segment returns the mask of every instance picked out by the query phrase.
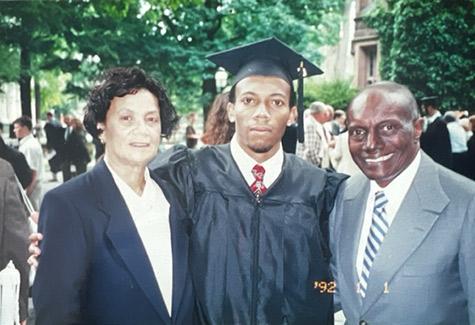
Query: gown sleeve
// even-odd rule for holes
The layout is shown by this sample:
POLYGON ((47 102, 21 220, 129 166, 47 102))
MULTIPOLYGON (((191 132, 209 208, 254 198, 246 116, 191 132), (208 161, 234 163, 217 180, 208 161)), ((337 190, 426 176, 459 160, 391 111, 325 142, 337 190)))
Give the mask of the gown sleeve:
POLYGON ((178 145, 159 154, 149 165, 150 170, 158 176, 173 185, 179 194, 179 202, 184 206, 188 216, 191 216, 192 209, 194 205, 194 190, 192 174, 192 168, 194 164, 194 157, 191 150, 182 145, 178 145))
POLYGON ((327 172, 327 176, 326 181, 323 192, 321 203, 323 206, 321 211, 320 222, 320 227, 322 235, 322 248, 325 260, 326 259, 329 263, 331 255, 329 247, 329 221, 330 215, 334 207, 335 201, 338 191, 345 180, 349 177, 348 175, 334 172, 327 172))

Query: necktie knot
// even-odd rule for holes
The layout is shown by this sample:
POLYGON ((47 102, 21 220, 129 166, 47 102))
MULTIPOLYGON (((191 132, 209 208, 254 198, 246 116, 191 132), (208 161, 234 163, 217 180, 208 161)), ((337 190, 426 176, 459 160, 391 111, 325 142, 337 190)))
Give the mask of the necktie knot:
POLYGON ((252 169, 252 173, 256 180, 258 180, 262 181, 265 173, 265 170, 263 166, 258 164, 256 164, 252 169))
POLYGON ((263 166, 258 164, 256 164, 252 169, 251 171, 255 179, 255 180, 251 185, 250 187, 253 193, 257 196, 259 196, 265 193, 267 189, 264 184, 263 181, 265 170, 263 166))
POLYGON ((378 208, 384 208, 384 207, 388 202, 387 198, 383 191, 379 191, 375 193, 375 209, 378 208))

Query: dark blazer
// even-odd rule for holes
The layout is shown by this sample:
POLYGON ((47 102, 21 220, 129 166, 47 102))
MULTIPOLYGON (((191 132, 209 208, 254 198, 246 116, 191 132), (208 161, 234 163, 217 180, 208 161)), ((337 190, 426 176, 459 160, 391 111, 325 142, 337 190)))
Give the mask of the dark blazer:
POLYGON ((88 163, 90 160, 89 154, 86 146, 84 132, 79 130, 73 129, 65 141, 62 152, 62 157, 63 161, 66 161, 75 164, 88 163))
POLYGON ((151 175, 163 191, 170 204, 170 218, 173 258, 173 289, 172 318, 169 317, 149 260, 125 202, 114 182, 112 176, 105 163, 101 161, 90 171, 52 190, 45 195, 40 214, 39 231, 45 235, 41 244, 42 254, 37 272, 33 290, 33 296, 38 325, 71 324, 191 324, 194 301, 191 282, 188 272, 188 238, 184 229, 184 211, 178 201, 178 195, 168 183, 151 175))
POLYGON ((440 116, 435 121, 428 125, 427 130, 422 133, 420 141, 421 149, 427 154, 436 162, 448 168, 452 168, 453 162, 451 146, 449 134, 446 123, 442 119, 440 116))
POLYGON ((0 135, 0 158, 4 159, 11 164, 13 168, 15 173, 18 178, 24 189, 28 187, 32 180, 33 175, 31 169, 26 160, 25 156, 19 151, 6 145, 0 135))
POLYGON ((0 159, 0 270, 4 269, 11 259, 18 270, 21 278, 19 304, 20 320, 27 319, 28 288, 29 284, 28 280, 29 266, 27 262, 28 254, 28 238, 29 232, 28 215, 22 201, 15 177, 13 169, 7 161, 0 159))
POLYGON ((45 133, 46 133, 47 143, 47 147, 54 150, 59 151, 61 150, 63 146, 65 141, 64 136, 65 128, 62 127, 58 122, 54 121, 55 122, 47 122, 44 127, 45 133))

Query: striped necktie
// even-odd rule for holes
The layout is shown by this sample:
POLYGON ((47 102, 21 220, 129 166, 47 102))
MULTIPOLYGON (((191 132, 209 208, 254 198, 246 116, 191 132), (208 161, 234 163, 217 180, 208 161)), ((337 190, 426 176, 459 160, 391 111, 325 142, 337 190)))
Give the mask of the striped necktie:
POLYGON ((379 191, 375 193, 375 200, 373 209, 372 222, 368 239, 364 253, 362 271, 360 277, 360 293, 363 299, 365 297, 368 284, 368 281, 371 268, 389 227, 386 217, 385 207, 388 201, 383 191, 379 191))

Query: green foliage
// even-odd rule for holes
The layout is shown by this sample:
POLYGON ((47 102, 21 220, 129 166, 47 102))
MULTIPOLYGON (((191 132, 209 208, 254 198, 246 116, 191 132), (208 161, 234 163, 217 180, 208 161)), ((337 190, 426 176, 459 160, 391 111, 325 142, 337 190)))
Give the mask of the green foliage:
POLYGON ((0 62, 9 64, 0 64, 0 84, 4 82, 9 82, 16 81, 19 74, 19 52, 14 48, 3 45, 0 45, 0 62))
POLYGON ((311 80, 307 80, 304 88, 305 96, 305 102, 304 100, 305 107, 309 107, 310 103, 314 101, 321 101, 332 106, 335 109, 340 109, 345 110, 353 97, 357 94, 358 90, 352 87, 350 80, 338 80, 321 82, 317 83, 311 80))
MULTIPOLYGON (((337 41, 339 24, 344 0, 297 0, 293 1, 247 0, 137 0, 53 1, 38 0, 33 2, 13 1, 0 3, 0 43, 19 52, 27 49, 32 64, 21 67, 21 72, 37 76, 47 76, 43 72, 52 71, 71 74, 64 91, 84 99, 94 80, 103 70, 111 67, 137 65, 158 78, 164 84, 178 109, 182 113, 207 107, 216 93, 214 82, 215 66, 206 60, 206 54, 266 37, 275 35, 317 63, 321 58, 317 48, 337 41)), ((19 70, 5 73, 11 79, 18 79, 19 70)), ((57 101, 56 94, 51 94, 53 103, 57 101)), ((14 62, 17 58, 11 57, 8 61, 14 62)), ((45 101, 44 105, 49 106, 53 105, 45 101)), ((2 73, 0 68, 0 83, 2 73)))
POLYGON ((418 98, 431 95, 441 96, 443 108, 450 109, 461 107, 475 112, 475 8, 473 0, 456 0, 452 1, 438 0, 430 1, 408 0, 388 0, 378 4, 369 14, 366 21, 369 25, 377 30, 380 36, 382 60, 381 65, 381 74, 383 78, 402 83, 408 86, 418 98))
POLYGON ((63 93, 65 89, 70 76, 62 73, 58 70, 54 71, 50 71, 42 72, 36 77, 40 79, 41 106, 40 104, 41 109, 40 116, 45 117, 46 113, 52 109, 53 109, 57 112, 70 113, 70 110, 61 109, 67 106, 71 96, 65 96, 63 93))

